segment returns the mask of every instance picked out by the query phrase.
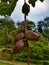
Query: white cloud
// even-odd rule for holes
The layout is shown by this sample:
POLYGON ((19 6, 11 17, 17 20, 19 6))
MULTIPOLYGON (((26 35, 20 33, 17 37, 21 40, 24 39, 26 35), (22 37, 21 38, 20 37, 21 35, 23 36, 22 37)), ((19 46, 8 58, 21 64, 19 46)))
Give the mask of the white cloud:
POLYGON ((32 15, 36 15, 45 13, 48 9, 48 3, 47 5, 46 0, 43 2, 43 3, 38 0, 36 3, 36 6, 33 8, 30 4, 30 10, 31 8, 30 14, 32 15))
POLYGON ((14 11, 11 16, 14 20, 15 21, 16 20, 17 21, 21 21, 19 20, 23 19, 22 8, 22 6, 24 2, 23 0, 19 0, 17 3, 15 8, 14 11))
POLYGON ((36 3, 36 6, 33 8, 30 4, 30 8, 31 10, 27 18, 30 20, 35 21, 35 24, 37 20, 38 21, 43 18, 49 15, 49 10, 48 12, 49 8, 49 0, 45 0, 43 3, 38 0, 36 3))

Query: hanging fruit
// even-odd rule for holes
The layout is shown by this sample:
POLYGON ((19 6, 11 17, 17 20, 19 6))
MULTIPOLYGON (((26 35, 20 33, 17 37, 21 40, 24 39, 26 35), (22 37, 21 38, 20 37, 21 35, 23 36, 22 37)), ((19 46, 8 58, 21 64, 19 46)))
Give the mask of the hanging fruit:
POLYGON ((14 44, 18 41, 24 38, 24 33, 22 32, 20 33, 19 33, 15 36, 14 40, 14 44))
POLYGON ((39 40, 39 35, 37 33, 30 31, 28 31, 25 35, 26 39, 31 40, 35 40, 35 41, 39 40))
POLYGON ((22 39, 18 41, 15 45, 12 51, 12 53, 16 53, 24 49, 22 48, 25 48, 26 46, 26 41, 25 43, 23 39, 22 39))
POLYGON ((28 15, 28 14, 30 10, 30 9, 29 5, 25 2, 22 8, 22 12, 26 15, 28 15))

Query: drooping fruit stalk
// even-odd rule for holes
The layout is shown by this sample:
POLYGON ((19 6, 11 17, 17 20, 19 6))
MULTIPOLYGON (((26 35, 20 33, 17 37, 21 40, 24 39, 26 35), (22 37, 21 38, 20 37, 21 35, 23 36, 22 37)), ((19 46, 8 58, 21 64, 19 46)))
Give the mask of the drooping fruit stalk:
MULTIPOLYGON (((26 32, 27 34, 28 29, 27 31, 27 24, 26 17, 28 14, 30 10, 30 8, 28 4, 27 5, 26 0, 24 0, 24 4, 22 8, 22 12, 24 13, 24 21, 25 27, 25 31, 24 36, 26 32)), ((27 53, 28 61, 28 65, 30 65, 30 50, 28 42, 29 41, 25 38, 24 38, 27 44, 26 45, 27 49, 27 53)))

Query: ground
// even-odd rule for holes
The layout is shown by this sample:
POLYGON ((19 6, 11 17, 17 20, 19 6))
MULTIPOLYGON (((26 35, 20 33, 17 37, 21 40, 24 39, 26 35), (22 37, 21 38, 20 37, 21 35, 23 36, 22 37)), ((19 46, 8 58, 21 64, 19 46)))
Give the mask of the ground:
MULTIPOLYGON (((11 62, 3 60, 0 60, 0 65, 27 65, 27 63, 21 62, 11 62)), ((37 65, 35 64, 29 64, 32 65, 37 65)))

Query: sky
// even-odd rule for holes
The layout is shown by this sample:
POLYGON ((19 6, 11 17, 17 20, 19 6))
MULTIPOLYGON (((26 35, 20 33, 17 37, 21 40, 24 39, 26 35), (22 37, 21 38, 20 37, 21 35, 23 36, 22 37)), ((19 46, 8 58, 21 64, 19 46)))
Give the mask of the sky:
MULTIPOLYGON (((33 21, 36 23, 41 20, 44 19, 44 18, 49 16, 49 0, 45 0, 43 3, 38 0, 36 3, 35 7, 34 8, 30 5, 32 4, 29 4, 30 7, 30 11, 27 17, 28 20, 33 21)), ((22 12, 22 7, 24 3, 24 0, 18 0, 18 1, 14 10, 12 13, 11 17, 15 22, 15 23, 19 21, 24 21, 24 14, 22 12)), ((27 0, 27 4, 28 2, 28 0, 27 0)))
MULTIPOLYGON (((28 20, 33 21, 36 23, 40 20, 44 19, 45 17, 49 16, 49 0, 45 0, 43 3, 38 0, 36 3, 35 7, 34 8, 30 5, 32 4, 29 4, 30 7, 30 11, 27 17, 28 20)), ((22 12, 22 7, 24 3, 24 0, 19 0, 17 3, 15 8, 11 16, 12 18, 15 22, 22 21, 24 20, 24 14, 22 12)), ((28 0, 27 0, 27 4, 28 2, 28 0)))

